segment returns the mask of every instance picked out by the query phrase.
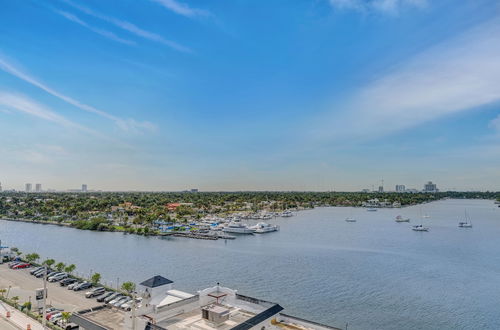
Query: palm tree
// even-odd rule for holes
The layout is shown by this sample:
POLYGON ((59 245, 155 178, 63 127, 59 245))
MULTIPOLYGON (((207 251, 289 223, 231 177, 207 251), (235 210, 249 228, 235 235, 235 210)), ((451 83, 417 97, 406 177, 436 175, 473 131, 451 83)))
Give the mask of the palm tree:
POLYGON ((99 282, 101 278, 101 274, 97 273, 94 273, 91 277, 91 282, 95 285, 97 285, 99 282))
POLYGON ((133 282, 127 281, 122 284, 121 288, 128 293, 130 293, 134 291, 135 289, 135 284, 133 282))
POLYGON ((19 296, 15 296, 10 299, 15 302, 14 303, 14 304, 17 309, 18 302, 19 300, 19 296))
POLYGON ((65 264, 61 262, 60 262, 56 264, 55 267, 58 270, 56 271, 63 272, 61 271, 65 268, 65 264))
POLYGON ((53 259, 48 259, 44 261, 43 264, 48 266, 50 268, 55 262, 55 260, 53 259))
POLYGON ((76 268, 77 267, 73 264, 69 264, 71 265, 66 266, 64 270, 66 270, 64 271, 70 274, 72 274, 72 273, 76 268))
POLYGON ((67 323, 68 322, 71 315, 71 313, 69 312, 61 312, 62 319, 64 323, 67 323))

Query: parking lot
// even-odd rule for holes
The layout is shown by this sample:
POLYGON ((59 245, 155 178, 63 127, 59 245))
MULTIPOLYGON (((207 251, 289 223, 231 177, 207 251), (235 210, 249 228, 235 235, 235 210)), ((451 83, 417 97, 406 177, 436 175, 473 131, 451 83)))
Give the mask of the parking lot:
MULTIPOLYGON (((8 264, 0 264, 0 288, 8 290, 9 297, 18 296, 20 305, 31 300, 34 311, 37 305, 34 299, 36 289, 43 288, 43 279, 34 277, 29 274, 30 268, 13 270, 8 268, 8 264)), ((85 298, 85 294, 86 290, 76 292, 61 286, 57 283, 47 283, 48 293, 47 304, 64 310, 70 312, 74 312, 79 310, 91 308, 100 305, 95 299, 89 299, 85 298)))

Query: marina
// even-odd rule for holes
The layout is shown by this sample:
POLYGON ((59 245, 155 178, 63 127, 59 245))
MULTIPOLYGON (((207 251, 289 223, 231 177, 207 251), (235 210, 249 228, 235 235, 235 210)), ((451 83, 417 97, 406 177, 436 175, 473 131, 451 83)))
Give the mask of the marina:
MULTIPOLYGON (((130 280, 139 283, 150 276, 161 274, 176 280, 176 288, 188 292, 203 290, 210 283, 238 289, 238 293, 280 303, 288 314, 342 328, 349 322, 349 329, 474 329, 500 329, 500 318, 496 309, 496 302, 500 300, 500 292, 496 290, 500 263, 500 245, 497 238, 500 234, 500 209, 490 200, 444 200, 425 204, 426 212, 433 217, 424 221, 432 229, 424 235, 409 230, 410 226, 394 223, 395 217, 400 214, 410 218, 419 218, 419 206, 381 209, 372 213, 361 208, 331 207, 302 211, 287 219, 274 218, 265 222, 278 225, 281 230, 263 235, 240 235, 234 240, 216 240, 188 239, 173 236, 149 237, 119 233, 84 231, 71 228, 10 221, 0 221, 1 245, 16 246, 27 253, 36 252, 43 257, 77 265, 76 273, 84 275, 94 271, 100 272, 106 284, 115 287, 116 283, 130 280), (464 207, 474 220, 474 228, 463 230, 457 228, 457 219, 463 218, 464 207), (357 220, 356 226, 343 221, 352 214, 357 220), (296 274, 293 279, 287 275, 292 271, 296 274)), ((263 221, 247 219, 249 227, 263 221)))

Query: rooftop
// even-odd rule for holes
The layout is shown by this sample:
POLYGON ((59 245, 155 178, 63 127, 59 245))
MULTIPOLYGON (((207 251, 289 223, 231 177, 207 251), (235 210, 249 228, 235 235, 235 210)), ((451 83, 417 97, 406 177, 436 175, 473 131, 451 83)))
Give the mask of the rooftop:
POLYGON ((163 277, 159 275, 157 275, 139 284, 146 287, 153 288, 164 285, 173 283, 174 282, 170 280, 163 277))

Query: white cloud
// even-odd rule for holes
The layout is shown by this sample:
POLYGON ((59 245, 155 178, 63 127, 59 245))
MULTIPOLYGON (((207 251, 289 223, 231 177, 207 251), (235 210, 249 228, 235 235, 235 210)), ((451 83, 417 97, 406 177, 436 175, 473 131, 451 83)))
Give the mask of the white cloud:
POLYGON ((336 8, 343 9, 349 9, 363 12, 376 11, 385 13, 396 14, 401 8, 406 7, 412 7, 421 8, 427 6, 427 0, 329 0, 331 5, 336 8))
POLYGON ((90 25, 83 21, 75 15, 64 11, 58 10, 54 10, 56 13, 73 22, 85 27, 86 28, 94 32, 111 40, 119 42, 124 44, 131 45, 135 45, 135 42, 125 39, 119 37, 113 33, 113 32, 97 28, 90 25))
POLYGON ((56 123, 62 126, 73 128, 77 128, 86 131, 90 131, 86 127, 82 126, 71 121, 65 118, 45 107, 37 103, 22 95, 9 93, 0 91, 0 105, 7 107, 10 109, 16 110, 32 116, 56 123))
POLYGON ((164 7, 177 14, 188 17, 203 16, 208 16, 210 15, 208 11, 203 10, 189 7, 187 4, 182 3, 175 0, 151 0, 155 2, 156 2, 164 7))
POLYGON ((146 39, 163 44, 174 49, 178 51, 190 53, 192 51, 188 48, 173 41, 167 39, 156 33, 145 30, 139 27, 132 23, 102 14, 69 0, 62 0, 67 4, 90 16, 97 18, 112 24, 126 31, 142 38, 146 39))
POLYGON ((490 127, 491 127, 500 132, 500 115, 497 116, 497 117, 490 122, 490 127))
POLYGON ((153 130, 156 126, 148 121, 140 122, 127 118, 120 118, 98 109, 80 102, 53 89, 25 73, 20 70, 6 60, 0 57, 0 69, 43 90, 48 93, 84 111, 96 114, 100 116, 113 121, 119 127, 124 130, 128 131, 153 130))
POLYGON ((454 39, 427 50, 394 67, 386 74, 363 87, 344 104, 342 111, 331 114, 329 125, 321 134, 331 136, 367 136, 380 135, 404 129, 460 111, 471 110, 500 100, 500 21, 494 21, 482 25, 454 39))

